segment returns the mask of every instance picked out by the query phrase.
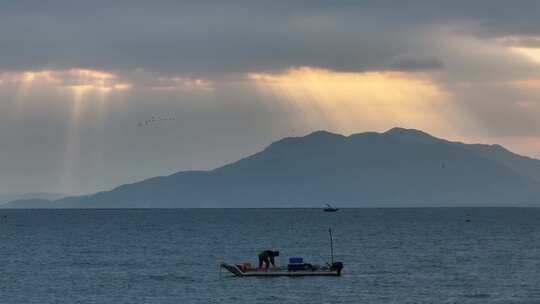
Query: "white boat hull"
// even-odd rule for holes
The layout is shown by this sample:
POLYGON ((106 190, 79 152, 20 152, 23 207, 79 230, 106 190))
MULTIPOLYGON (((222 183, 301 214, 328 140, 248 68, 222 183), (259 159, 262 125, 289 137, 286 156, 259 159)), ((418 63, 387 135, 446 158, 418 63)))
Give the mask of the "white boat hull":
POLYGON ((224 268, 236 276, 241 277, 280 277, 285 276, 289 277, 312 276, 341 276, 341 268, 329 268, 317 270, 304 270, 290 271, 285 268, 278 268, 280 267, 265 269, 253 269, 245 270, 235 265, 231 265, 224 263, 220 267, 224 268))

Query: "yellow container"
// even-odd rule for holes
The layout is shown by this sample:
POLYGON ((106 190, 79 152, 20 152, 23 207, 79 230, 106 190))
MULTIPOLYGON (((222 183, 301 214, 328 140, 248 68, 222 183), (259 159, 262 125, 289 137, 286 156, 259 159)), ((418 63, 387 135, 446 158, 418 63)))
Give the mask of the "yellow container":
POLYGON ((250 269, 252 268, 252 264, 249 262, 244 262, 243 264, 243 268, 246 269, 250 269))

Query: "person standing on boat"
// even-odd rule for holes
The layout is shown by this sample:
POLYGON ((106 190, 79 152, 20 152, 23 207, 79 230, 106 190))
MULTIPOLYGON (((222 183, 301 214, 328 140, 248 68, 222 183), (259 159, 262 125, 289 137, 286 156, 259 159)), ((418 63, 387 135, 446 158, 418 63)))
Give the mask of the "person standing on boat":
POLYGON ((275 267, 275 264, 274 257, 279 256, 279 251, 276 251, 266 250, 258 254, 259 264, 259 268, 262 268, 264 262, 265 266, 265 270, 269 268, 270 264, 275 267))

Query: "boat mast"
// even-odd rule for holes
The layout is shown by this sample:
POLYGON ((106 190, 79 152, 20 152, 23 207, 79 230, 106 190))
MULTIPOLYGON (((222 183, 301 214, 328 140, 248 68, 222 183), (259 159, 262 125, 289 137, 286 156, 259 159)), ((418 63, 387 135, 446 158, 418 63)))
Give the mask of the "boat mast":
POLYGON ((329 235, 330 239, 331 255, 331 261, 332 265, 334 263, 333 248, 333 241, 331 228, 329 225, 329 235))

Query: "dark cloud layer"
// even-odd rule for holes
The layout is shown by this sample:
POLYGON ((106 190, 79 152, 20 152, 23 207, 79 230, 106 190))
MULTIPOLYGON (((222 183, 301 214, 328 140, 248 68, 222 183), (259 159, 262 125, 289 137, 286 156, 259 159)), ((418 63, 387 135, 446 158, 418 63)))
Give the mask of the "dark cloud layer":
POLYGON ((293 66, 315 66, 337 70, 353 70, 357 71, 392 67, 397 57, 415 55, 416 60, 396 65, 398 69, 440 68, 444 59, 428 51, 430 40, 414 33, 416 29, 462 22, 474 24, 474 35, 494 37, 505 35, 537 35, 540 31, 538 5, 536 1, 417 1, 410 1, 222 1, 10 1, 0 5, 0 46, 2 50, 0 69, 33 69, 47 67, 87 67, 101 69, 131 69, 135 67, 171 73, 202 75, 281 69, 293 66))

